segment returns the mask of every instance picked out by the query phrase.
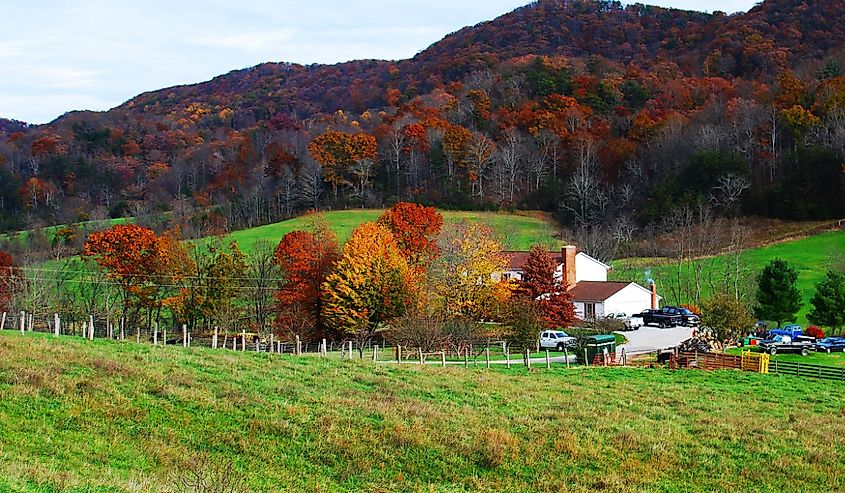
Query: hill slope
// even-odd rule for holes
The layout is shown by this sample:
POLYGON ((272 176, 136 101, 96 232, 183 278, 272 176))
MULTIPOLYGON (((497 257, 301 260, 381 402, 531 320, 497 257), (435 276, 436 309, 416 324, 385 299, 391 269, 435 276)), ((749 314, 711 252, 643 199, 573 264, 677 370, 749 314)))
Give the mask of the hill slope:
POLYGON ((845 455, 845 426, 839 417, 845 393, 833 384, 731 372, 676 372, 628 369, 557 370, 528 374, 522 369, 496 371, 384 366, 363 363, 179 348, 18 335, 0 333, 0 490, 13 492, 160 491, 172 484, 168 472, 191 470, 191 458, 202 457, 244 479, 248 491, 318 491, 465 492, 570 491, 574 492, 835 491, 845 488, 840 468, 845 455))
MULTIPOLYGON (((824 278, 828 269, 833 268, 841 269, 845 264, 845 230, 824 233, 795 240, 782 242, 763 247, 746 250, 739 257, 740 274, 745 276, 745 282, 741 287, 747 293, 753 294, 755 287, 755 277, 767 263, 776 258, 786 259, 799 273, 797 285, 802 294, 803 308, 799 313, 797 323, 807 326, 806 314, 813 309, 810 301, 815 292, 815 284, 824 278)), ((614 263, 613 277, 621 279, 643 279, 644 272, 648 271, 657 284, 666 304, 690 303, 678 285, 679 281, 683 287, 691 281, 697 266, 701 267, 703 282, 703 295, 706 299, 713 291, 714 286, 723 287, 726 272, 736 269, 735 259, 728 255, 720 255, 715 257, 703 259, 693 262, 690 267, 685 264, 679 278, 677 265, 673 265, 670 259, 626 259, 614 263)))
MULTIPOLYGON (((479 222, 489 226, 500 239, 507 250, 529 250, 533 245, 540 244, 553 248, 559 248, 562 242, 558 225, 549 218, 544 218, 542 214, 519 214, 440 211, 446 224, 464 221, 479 222)), ((377 220, 383 210, 351 210, 349 211, 332 211, 314 214, 310 214, 293 219, 260 227, 243 230, 232 233, 227 237, 236 241, 241 249, 245 251, 251 250, 256 241, 266 241, 275 247, 283 235, 295 230, 311 230, 316 221, 324 221, 337 236, 341 243, 345 242, 356 227, 365 222, 377 220)))

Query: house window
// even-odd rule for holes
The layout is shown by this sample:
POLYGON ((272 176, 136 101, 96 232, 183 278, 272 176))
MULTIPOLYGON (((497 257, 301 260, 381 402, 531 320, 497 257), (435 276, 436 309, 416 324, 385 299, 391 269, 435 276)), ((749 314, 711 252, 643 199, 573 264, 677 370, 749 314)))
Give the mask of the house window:
POLYGON ((596 317, 596 307, 594 303, 585 303, 584 305, 584 309, 585 319, 590 320, 594 320, 596 317))

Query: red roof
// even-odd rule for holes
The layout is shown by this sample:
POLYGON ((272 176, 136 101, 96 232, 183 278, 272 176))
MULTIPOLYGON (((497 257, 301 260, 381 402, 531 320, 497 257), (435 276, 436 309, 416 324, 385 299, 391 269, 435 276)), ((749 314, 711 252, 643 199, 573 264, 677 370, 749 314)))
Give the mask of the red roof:
MULTIPOLYGON (((502 253, 508 258, 508 269, 512 271, 523 271, 531 252, 525 251, 506 251, 502 253)), ((561 251, 550 252, 549 253, 556 265, 561 265, 564 261, 561 251)))
POLYGON ((574 301, 602 302, 608 299, 632 283, 626 282, 611 282, 589 281, 582 281, 577 283, 575 287, 568 292, 574 301))

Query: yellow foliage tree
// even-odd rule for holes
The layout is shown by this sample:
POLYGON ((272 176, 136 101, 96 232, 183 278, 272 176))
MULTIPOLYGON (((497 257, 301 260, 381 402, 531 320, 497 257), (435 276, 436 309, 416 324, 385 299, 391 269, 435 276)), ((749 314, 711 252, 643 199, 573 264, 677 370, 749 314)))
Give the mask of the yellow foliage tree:
POLYGON ((510 297, 512 287, 509 282, 499 280, 498 275, 505 270, 507 259, 502 253, 502 246, 488 226, 464 221, 445 229, 439 240, 441 255, 432 267, 431 277, 432 294, 447 313, 476 320, 496 318, 498 307, 510 297))
POLYGON ((355 230, 346 244, 334 273, 328 276, 323 288, 324 296, 323 312, 326 325, 339 332, 355 338, 361 351, 365 342, 370 339, 383 323, 404 314, 408 305, 413 302, 415 287, 414 273, 401 254, 397 243, 391 232, 383 226, 371 222, 362 224, 355 230))

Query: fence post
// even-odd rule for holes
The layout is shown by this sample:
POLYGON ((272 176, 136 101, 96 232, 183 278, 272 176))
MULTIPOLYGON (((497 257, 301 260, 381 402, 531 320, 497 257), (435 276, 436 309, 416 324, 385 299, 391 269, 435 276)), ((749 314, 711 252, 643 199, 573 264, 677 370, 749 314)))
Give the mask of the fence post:
POLYGON ((485 350, 486 368, 489 369, 491 364, 490 361, 490 351, 488 346, 485 350))
POLYGON ((402 346, 398 344, 397 345, 397 363, 400 364, 401 364, 402 360, 402 346))
POLYGON ((237 351, 237 342, 238 338, 235 336, 233 336, 232 345, 232 347, 233 351, 237 351))
POLYGON ((120 339, 123 340, 125 339, 125 318, 121 317, 120 322, 120 339))
POLYGON ((585 347, 584 352, 585 367, 590 365, 587 354, 587 350, 585 347))
POLYGON ((325 338, 323 338, 322 341, 322 356, 325 357, 327 356, 327 342, 325 338))
POLYGON ((445 350, 441 350, 440 354, 441 358, 441 366, 444 367, 446 366, 446 354, 445 350))
POLYGON ((88 336, 89 340, 93 341, 94 337, 94 331, 95 329, 94 324, 94 320, 93 315, 89 315, 88 334, 88 336))
POLYGON ((61 333, 61 324, 59 315, 56 313, 54 313, 54 321, 55 337, 59 337, 61 333))
POLYGON ((7 314, 8 313, 4 312, 2 314, 2 322, 0 322, 0 330, 5 330, 5 325, 7 314))
POLYGON ((213 350, 218 348, 218 338, 219 330, 218 326, 215 326, 213 335, 212 346, 213 350))
POLYGON ((621 354, 622 366, 627 366, 626 352, 624 347, 621 350, 621 354))
POLYGON ((530 350, 531 349, 526 348, 525 351, 525 364, 527 368, 527 369, 531 370, 530 350))
POLYGON ((470 348, 468 347, 466 348, 465 349, 464 358, 465 368, 468 368, 469 364, 469 360, 470 348))
POLYGON ((295 353, 297 356, 301 355, 301 339, 299 335, 296 335, 296 342, 295 353))
POLYGON ((245 338, 246 334, 245 329, 242 329, 241 351, 244 352, 246 344, 245 343, 245 338))
POLYGON ((26 321, 26 315, 25 311, 21 311, 20 314, 20 329, 21 335, 25 335, 26 321))
POLYGON ((28 315, 28 331, 31 332, 33 331, 33 325, 34 321, 33 319, 34 315, 31 313, 29 314, 28 315))
POLYGON ((506 365, 509 370, 511 367, 511 363, 509 351, 509 347, 505 347, 504 350, 506 361, 506 365))
POLYGON ((566 346, 564 346, 564 356, 567 370, 568 369, 570 368, 570 363, 568 357, 568 352, 566 346))
POLYGON ((136 343, 140 343, 140 326, 139 326, 137 327, 136 328, 136 343))
POLYGON ((183 323, 182 328, 182 343, 183 347, 187 347, 187 325, 183 323))
POLYGON ((377 362, 378 360, 378 355, 379 345, 374 345, 372 349, 372 358, 373 362, 377 362))
POLYGON ((546 368, 549 369, 550 369, 550 353, 548 349, 547 348, 545 352, 546 360, 546 368))
POLYGON ((157 345, 158 343, 158 325, 157 320, 155 323, 154 321, 153 341, 153 345, 157 345))

